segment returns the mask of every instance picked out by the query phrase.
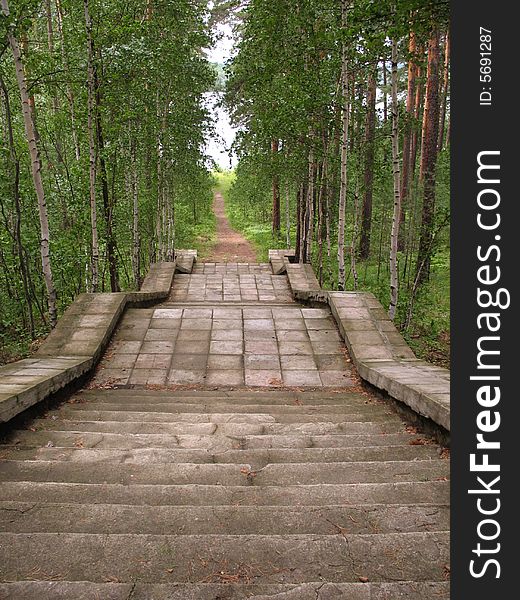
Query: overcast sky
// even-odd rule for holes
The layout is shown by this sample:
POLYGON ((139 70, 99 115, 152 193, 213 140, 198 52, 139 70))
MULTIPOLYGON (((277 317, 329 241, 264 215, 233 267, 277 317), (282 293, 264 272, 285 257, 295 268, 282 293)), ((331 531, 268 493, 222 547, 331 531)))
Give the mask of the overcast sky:
MULTIPOLYGON (((219 166, 225 169, 236 166, 236 158, 233 156, 230 163, 229 149, 234 139, 235 131, 231 126, 229 116, 224 109, 215 107, 216 98, 212 95, 210 103, 216 123, 216 132, 219 139, 210 139, 207 145, 207 152, 215 161, 219 166)), ((224 64, 230 57, 233 46, 233 41, 231 29, 228 25, 223 25, 218 28, 219 39, 207 54, 209 62, 224 64)))

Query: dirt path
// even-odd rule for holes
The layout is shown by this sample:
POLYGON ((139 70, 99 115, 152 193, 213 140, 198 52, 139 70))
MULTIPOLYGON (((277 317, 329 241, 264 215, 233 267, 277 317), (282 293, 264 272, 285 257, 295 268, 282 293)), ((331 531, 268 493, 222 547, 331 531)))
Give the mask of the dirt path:
POLYGON ((220 192, 216 192, 214 196, 213 207, 217 219, 216 242, 208 257, 204 260, 214 262, 257 262, 256 253, 251 243, 244 238, 241 234, 232 229, 225 214, 224 199, 220 192))

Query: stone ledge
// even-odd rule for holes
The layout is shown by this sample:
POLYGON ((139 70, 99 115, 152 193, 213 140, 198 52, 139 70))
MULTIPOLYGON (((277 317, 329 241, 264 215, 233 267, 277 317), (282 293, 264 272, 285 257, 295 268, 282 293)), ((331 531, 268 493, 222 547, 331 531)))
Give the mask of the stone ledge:
POLYGON ((282 250, 274 249, 270 249, 268 252, 269 261, 274 275, 280 275, 286 273, 286 266, 285 257, 294 257, 295 253, 293 249, 282 250))
POLYGON ((192 272, 194 263, 197 259, 197 251, 192 249, 187 249, 183 250, 178 250, 175 255, 176 268, 176 272, 184 274, 189 274, 192 272))
POLYGON ((328 304, 351 356, 354 364, 362 378, 419 414, 430 419, 450 432, 450 374, 448 370, 418 359, 388 316, 386 311, 371 292, 338 292, 322 290, 315 276, 311 265, 290 262, 291 251, 269 250, 269 258, 274 270, 279 261, 283 261, 294 298, 306 302, 319 302, 328 304))
POLYGON ((0 423, 8 421, 21 412, 64 387, 93 368, 101 357, 126 306, 144 304, 168 298, 176 266, 175 262, 163 262, 152 264, 139 292, 119 293, 83 293, 79 295, 59 320, 57 326, 49 335, 37 352, 34 357, 8 364, 0 367, 0 423))
POLYGON ((302 263, 294 263, 289 259, 294 258, 294 252, 291 250, 269 250, 269 258, 274 274, 280 274, 286 272, 291 290, 295 299, 304 301, 309 300, 312 295, 322 291, 311 264, 302 263))
POLYGON ((448 431, 450 430, 450 374, 448 370, 417 359, 377 299, 369 292, 328 292, 328 302, 353 361, 361 377, 376 387, 387 392, 391 397, 402 402, 419 414, 430 419, 448 431))

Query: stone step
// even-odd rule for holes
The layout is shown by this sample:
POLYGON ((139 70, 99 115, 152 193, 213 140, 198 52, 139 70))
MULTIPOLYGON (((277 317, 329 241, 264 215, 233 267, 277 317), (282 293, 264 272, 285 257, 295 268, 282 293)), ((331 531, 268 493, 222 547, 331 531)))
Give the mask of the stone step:
POLYGON ((208 511, 207 507, 189 506, 157 506, 50 504, 19 502, 1 502, 0 507, 0 531, 20 533, 38 532, 127 534, 136 533, 140 534, 199 535, 207 534, 232 535, 254 534, 261 535, 305 534, 334 535, 341 531, 344 535, 431 531, 447 531, 449 527, 449 507, 445 505, 385 505, 298 507, 261 506, 257 507, 241 506, 213 507, 208 511))
POLYGON ((170 505, 215 506, 230 505, 255 506, 315 506, 341 504, 346 506, 370 504, 449 504, 449 482, 441 480, 398 483, 337 484, 264 486, 158 485, 87 484, 23 481, 16 482, 6 481, 0 487, 0 501, 18 501, 36 503, 118 504, 147 505, 153 506, 170 505))
POLYGON ((188 463, 166 464, 115 464, 111 462, 97 463, 80 463, 49 461, 27 461, 5 460, 0 462, 0 482, 15 481, 74 483, 105 483, 127 485, 133 484, 152 485, 186 485, 191 484, 227 486, 253 485, 258 486, 333 484, 408 482, 434 480, 449 477, 449 463, 445 460, 427 460, 372 462, 269 464, 260 470, 254 472, 249 464, 194 464, 188 463))
POLYGON ((449 537, 445 532, 369 535, 328 535, 238 536, 226 535, 180 536, 133 534, 109 535, 98 534, 4 533, 0 539, 0 579, 24 580, 43 572, 50 579, 60 578, 72 581, 89 581, 101 583, 106 581, 155 583, 211 581, 221 575, 243 573, 255 583, 305 583, 324 579, 329 582, 358 582, 361 576, 372 582, 395 581, 445 581, 445 568, 449 561, 449 537))
POLYGON ((391 420, 375 422, 306 423, 285 424, 281 423, 262 423, 258 424, 238 423, 226 423, 222 424, 204 423, 197 424, 183 423, 163 423, 108 421, 88 421, 36 419, 33 423, 33 427, 37 430, 54 431, 77 431, 107 433, 131 433, 156 434, 161 433, 173 435, 204 435, 208 436, 221 435, 241 436, 248 435, 287 435, 302 434, 312 435, 335 434, 361 434, 394 433, 404 432, 405 427, 402 421, 397 417, 391 420))
POLYGON ((127 412, 165 413, 176 414, 197 414, 220 413, 266 414, 270 415, 285 414, 317 415, 326 414, 394 414, 389 407, 383 404, 366 404, 357 402, 348 404, 299 405, 283 404, 265 404, 261 405, 253 404, 227 403, 216 402, 186 403, 175 402, 169 403, 147 403, 127 402, 115 403, 85 402, 76 404, 66 404, 58 410, 46 413, 51 416, 57 414, 69 414, 73 412, 109 411, 122 413, 127 412))
POLYGON ((52 420, 95 421, 134 422, 161 423, 214 423, 218 424, 235 423, 316 423, 324 422, 331 423, 342 423, 346 421, 359 422, 384 422, 396 416, 389 413, 379 413, 372 411, 351 414, 335 413, 310 414, 306 413, 287 414, 287 413, 278 414, 230 412, 226 413, 213 412, 203 413, 190 412, 186 413, 166 412, 142 412, 126 410, 122 411, 112 411, 63 409, 45 417, 52 420))
POLYGON ((260 449, 228 450, 222 452, 214 453, 209 450, 146 448, 138 448, 130 450, 93 448, 25 447, 15 446, 2 446, 0 453, 3 459, 32 461, 33 460, 58 461, 80 463, 150 464, 171 463, 244 463, 252 465, 254 468, 271 463, 320 463, 376 461, 395 461, 439 458, 439 449, 434 445, 424 445, 376 446, 345 448, 260 449))
MULTIPOLYGON (((51 444, 56 447, 133 449, 138 448, 201 449, 220 452, 232 449, 287 449, 310 448, 349 448, 354 447, 408 445, 417 440, 418 436, 407 433, 333 434, 310 435, 306 434, 284 435, 258 435, 224 436, 193 435, 109 433, 105 432, 95 433, 88 432, 48 430, 44 431, 30 431, 20 430, 11 432, 10 443, 14 445, 36 445, 45 446, 51 444)), ((0 445, 0 456, 5 452, 0 445)))
POLYGON ((329 404, 346 404, 352 403, 373 404, 385 404, 381 400, 368 393, 338 391, 332 392, 327 390, 315 391, 308 391, 274 390, 268 391, 236 390, 221 391, 217 389, 211 390, 165 390, 121 388, 117 389, 89 389, 80 391, 71 398, 70 402, 80 403, 84 401, 90 401, 108 403, 144 403, 148 404, 161 403, 173 404, 177 402, 190 404, 221 403, 229 404, 233 403, 258 405, 271 404, 306 406, 329 404))
POLYGON ((218 583, 169 584, 115 583, 97 583, 61 581, 25 581, 0 584, 0 597, 11 600, 91 600, 99 598, 105 600, 279 600, 448 600, 450 587, 448 582, 349 583, 326 583, 322 581, 300 584, 270 584, 265 585, 249 583, 247 574, 231 576, 225 573, 215 573, 214 578, 218 583))

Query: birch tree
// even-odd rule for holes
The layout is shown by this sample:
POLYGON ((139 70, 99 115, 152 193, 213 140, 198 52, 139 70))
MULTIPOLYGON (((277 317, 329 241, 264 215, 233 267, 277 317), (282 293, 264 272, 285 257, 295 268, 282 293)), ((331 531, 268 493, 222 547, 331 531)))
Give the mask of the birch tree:
MULTIPOLYGON (((28 145, 31 162, 32 179, 37 198, 40 226, 40 250, 42 267, 46 288, 50 326, 54 327, 57 321, 56 292, 54 285, 51 263, 49 223, 45 192, 42 179, 42 166, 33 116, 19 43, 14 31, 14 24, 10 23, 7 35, 13 58, 16 74, 16 78, 20 95, 26 140, 28 145)), ((10 15, 8 0, 0 0, 0 4, 4 16, 9 19, 10 15)))
POLYGON ((398 102, 397 94, 398 90, 398 56, 397 41, 395 38, 392 42, 392 53, 391 57, 392 65, 391 75, 392 119, 392 154, 393 176, 394 206, 393 210, 391 236, 390 253, 390 297, 389 316, 394 321, 398 299, 399 285, 398 276, 398 243, 400 222, 401 204, 400 167, 399 161, 398 102))
MULTIPOLYGON (((338 290, 344 290, 346 277, 345 268, 345 224, 347 189, 347 166, 348 144, 349 110, 348 62, 347 51, 347 41, 343 38, 341 57, 341 91, 342 103, 341 107, 342 113, 341 142, 340 171, 340 188, 338 208, 338 290)), ((342 30, 344 36, 346 36, 347 22, 348 0, 341 0, 341 8, 342 30)))
POLYGON ((87 40, 87 73, 88 89, 87 93, 88 99, 87 106, 88 121, 87 125, 89 144, 89 193, 92 249, 91 272, 91 292, 98 292, 99 268, 99 249, 97 219, 96 190, 96 163, 97 161, 94 126, 95 122, 95 82, 94 45, 92 33, 92 24, 89 9, 89 0, 84 0, 84 8, 85 24, 87 40))

